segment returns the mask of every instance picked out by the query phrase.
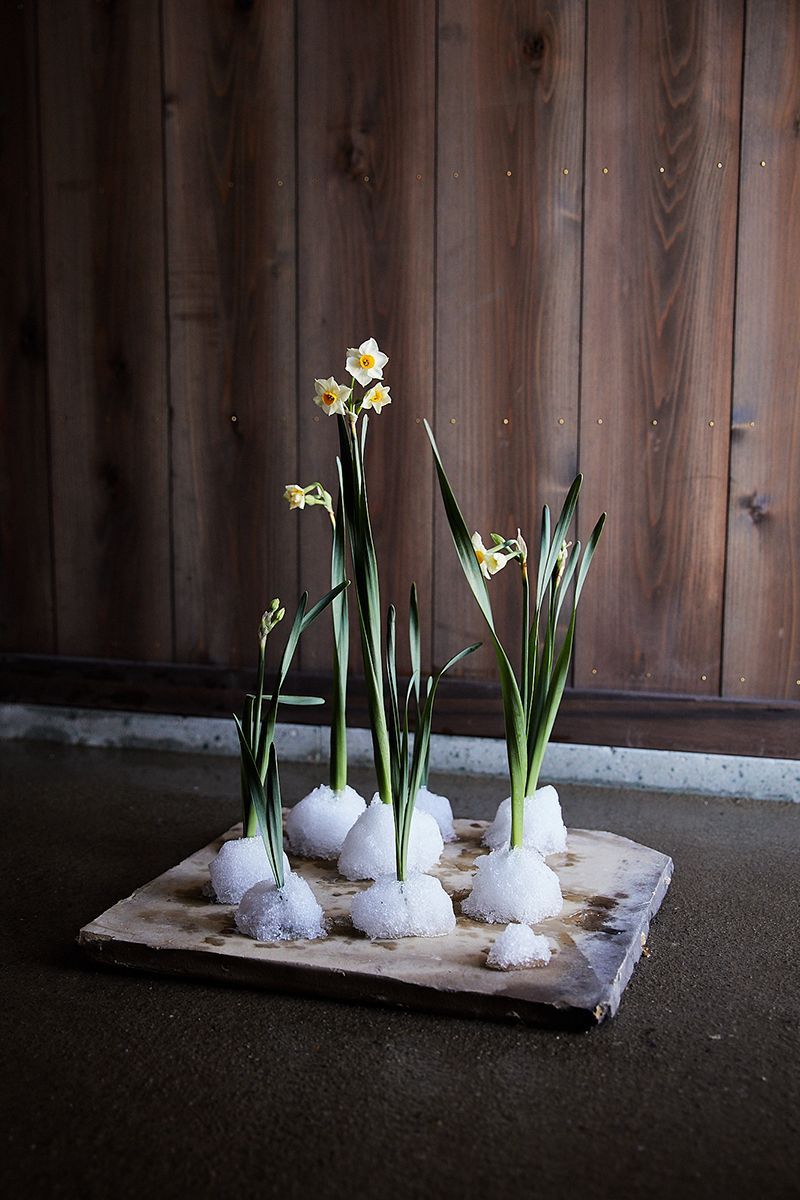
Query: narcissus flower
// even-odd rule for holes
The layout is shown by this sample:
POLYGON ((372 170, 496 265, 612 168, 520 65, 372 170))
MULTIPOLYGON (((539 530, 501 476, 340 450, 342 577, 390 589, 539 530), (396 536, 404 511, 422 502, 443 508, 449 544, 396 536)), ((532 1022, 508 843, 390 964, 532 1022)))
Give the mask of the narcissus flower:
POLYGON ((300 485, 294 484, 290 484, 286 486, 283 498, 288 501, 290 509, 304 509, 306 502, 306 495, 305 491, 300 485))
POLYGON ((485 547, 480 534, 476 531, 472 536, 472 545, 483 576, 488 579, 502 569, 509 560, 509 555, 501 553, 496 549, 489 549, 485 547))
POLYGON ((346 405, 352 393, 352 388, 338 384, 333 377, 326 379, 316 379, 314 402, 330 415, 345 414, 347 410, 346 405))
POLYGON ((379 380, 383 378, 383 368, 388 361, 388 356, 380 350, 374 338, 369 338, 357 348, 347 348, 346 369, 362 386, 367 386, 371 380, 379 380))
POLYGON ((377 413, 381 412, 382 407, 391 403, 390 388, 378 383, 369 390, 363 398, 363 409, 372 409, 377 413))

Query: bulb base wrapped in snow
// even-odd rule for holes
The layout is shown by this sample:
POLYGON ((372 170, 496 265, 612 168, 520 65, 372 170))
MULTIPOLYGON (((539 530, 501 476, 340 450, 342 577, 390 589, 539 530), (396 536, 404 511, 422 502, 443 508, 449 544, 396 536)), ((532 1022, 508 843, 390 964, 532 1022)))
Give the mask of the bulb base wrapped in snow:
POLYGON ((528 925, 516 923, 508 925, 496 939, 489 951, 485 966, 498 970, 505 971, 525 969, 545 965, 551 960, 551 950, 547 938, 542 935, 537 935, 528 925))
POLYGON ((240 932, 258 941, 267 942, 294 940, 314 940, 327 936, 323 911, 307 881, 292 871, 285 875, 284 888, 278 889, 272 879, 261 881, 249 889, 242 899, 235 916, 235 923, 240 932))
MULTIPOLYGON (((558 795, 554 787, 549 785, 536 790, 534 797, 525 797, 523 821, 523 842, 525 846, 538 850, 544 856, 566 851, 567 832, 563 820, 558 795)), ((492 849, 499 849, 509 846, 511 831, 511 801, 508 797, 499 806, 494 820, 483 837, 484 844, 492 849)))
POLYGON ((340 792, 335 792, 329 785, 320 785, 295 805, 286 816, 285 829, 291 851, 302 857, 329 859, 337 859, 341 851, 345 838, 351 827, 366 808, 365 800, 351 787, 347 786, 340 792))
MULTIPOLYGON (((382 802, 377 794, 369 806, 356 821, 346 836, 338 862, 339 874, 350 880, 375 879, 394 874, 396 869, 394 820, 392 806, 382 802)), ((408 874, 415 871, 424 872, 437 863, 443 850, 443 841, 436 820, 426 812, 414 810, 408 844, 407 865, 408 874)))
MULTIPOLYGON (((238 904, 249 888, 264 879, 274 882, 271 868, 262 838, 257 836, 227 840, 222 846, 219 852, 209 865, 211 891, 216 902, 222 904, 238 904)), ((283 860, 285 873, 290 870, 289 862, 284 853, 283 860)))
POLYGON ((563 905, 559 879, 536 850, 524 848, 494 850, 478 860, 472 891, 462 904, 462 911, 466 916, 491 923, 517 922, 531 924, 559 914, 563 905))
POLYGON ((416 808, 433 816, 437 823, 444 842, 448 843, 458 840, 454 825, 452 807, 448 799, 430 791, 427 786, 420 786, 416 801, 416 808))
POLYGON ((353 925, 373 939, 392 939, 406 937, 435 937, 448 935, 457 927, 452 901, 437 878, 416 872, 402 882, 393 877, 382 877, 353 899, 351 913, 353 925))

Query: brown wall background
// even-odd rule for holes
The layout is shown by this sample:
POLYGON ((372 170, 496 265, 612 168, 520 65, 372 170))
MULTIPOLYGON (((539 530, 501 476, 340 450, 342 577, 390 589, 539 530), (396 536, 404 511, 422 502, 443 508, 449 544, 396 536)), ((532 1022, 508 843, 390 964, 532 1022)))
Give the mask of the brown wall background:
MULTIPOLYGON (((580 533, 607 507, 610 521, 582 603, 572 689, 557 734, 563 738, 800 755, 800 6, 789 0, 217 0, 3 0, 0 4, 0 383, 1 529, 0 638, 5 696, 200 709, 226 707, 240 667, 251 665, 257 619, 267 599, 326 588, 329 531, 319 511, 290 514, 281 496, 285 482, 334 481, 335 427, 310 401, 315 375, 343 374, 343 348, 373 333, 389 354, 394 404, 372 423, 370 496, 382 551, 383 596, 404 605, 412 577, 422 593, 429 658, 441 661, 481 629, 448 540, 421 420, 430 419, 470 524, 483 531, 536 533, 542 502, 557 503, 578 467, 586 474, 580 533)), ((498 732, 487 652, 445 696, 440 728, 498 732)), ((313 681, 330 666, 325 628, 302 646, 301 667, 313 681)), ((492 594, 505 629, 517 629, 516 579, 495 579, 492 594)))

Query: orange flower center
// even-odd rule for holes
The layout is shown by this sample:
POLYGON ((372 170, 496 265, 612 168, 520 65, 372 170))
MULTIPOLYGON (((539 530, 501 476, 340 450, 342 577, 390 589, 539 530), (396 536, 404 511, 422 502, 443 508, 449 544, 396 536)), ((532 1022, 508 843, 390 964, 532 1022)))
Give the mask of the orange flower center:
POLYGON ((360 367, 365 370, 371 370, 374 366, 375 360, 373 356, 365 353, 360 356, 359 361, 360 367))
POLYGON ((338 398, 334 393, 330 391, 325 391, 322 396, 323 403, 329 407, 333 405, 337 400, 338 398))

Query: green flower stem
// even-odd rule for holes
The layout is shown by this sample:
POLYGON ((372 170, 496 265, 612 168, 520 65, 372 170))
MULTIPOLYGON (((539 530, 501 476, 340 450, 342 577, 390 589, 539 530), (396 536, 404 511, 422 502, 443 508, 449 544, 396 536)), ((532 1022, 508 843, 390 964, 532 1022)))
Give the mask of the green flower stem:
POLYGON ((522 696, 523 708, 527 714, 531 685, 529 667, 530 617, 530 585, 528 577, 527 562, 523 561, 521 565, 522 600, 522 630, 521 663, 522 696))

